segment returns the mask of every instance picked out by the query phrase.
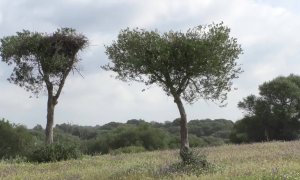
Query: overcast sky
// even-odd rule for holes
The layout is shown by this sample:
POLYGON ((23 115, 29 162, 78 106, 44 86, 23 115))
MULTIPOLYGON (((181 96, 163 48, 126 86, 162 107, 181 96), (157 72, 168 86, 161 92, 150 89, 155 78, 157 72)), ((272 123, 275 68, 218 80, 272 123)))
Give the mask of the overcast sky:
MULTIPOLYGON (((121 28, 136 27, 160 31, 177 30, 185 31, 198 25, 223 22, 231 28, 231 36, 236 37, 242 46, 244 53, 238 61, 242 66, 244 73, 235 81, 233 86, 237 89, 228 94, 227 107, 221 108, 217 104, 202 100, 192 105, 185 104, 188 119, 219 118, 224 118, 236 121, 244 115, 237 107, 238 101, 250 94, 257 94, 259 85, 280 75, 287 75, 291 73, 300 74, 300 0, 232 0, 228 1, 220 0, 100 0, 46 0, 0 0, 0 37, 12 35, 23 29, 41 32, 52 32, 61 27, 71 27, 86 35, 90 41, 90 46, 80 53, 83 78, 79 75, 69 75, 55 112, 55 124, 67 123, 85 125, 105 124, 112 121, 125 122, 129 119, 143 119, 147 121, 172 121, 179 116, 178 110, 171 97, 167 97, 159 87, 153 86, 142 93, 145 85, 134 83, 128 84, 111 77, 112 73, 101 71, 100 66, 109 62, 104 52, 104 44, 109 45, 116 37, 121 28)), ((0 116, 5 118, 15 123, 20 123, 32 127, 37 124, 46 125, 46 96, 42 94, 39 98, 28 98, 31 94, 19 87, 6 81, 11 72, 12 68, 0 61, 0 116)))

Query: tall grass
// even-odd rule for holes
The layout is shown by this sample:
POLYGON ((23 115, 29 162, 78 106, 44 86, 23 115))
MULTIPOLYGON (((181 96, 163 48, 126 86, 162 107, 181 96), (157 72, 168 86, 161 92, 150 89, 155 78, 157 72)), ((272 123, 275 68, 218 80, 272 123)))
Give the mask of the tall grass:
POLYGON ((206 154, 209 162, 212 164, 212 169, 198 173, 197 169, 191 173, 187 173, 184 171, 176 171, 168 172, 168 167, 175 163, 180 161, 179 155, 178 151, 161 151, 145 152, 133 154, 124 154, 95 156, 91 157, 87 156, 80 160, 74 160, 52 163, 43 163, 39 164, 3 162, 0 163, 0 179, 80 179, 207 179, 211 180, 226 179, 288 179, 300 179, 300 141, 295 141, 291 142, 278 142, 260 143, 245 145, 226 145, 218 147, 212 147, 197 149, 194 150, 206 154))

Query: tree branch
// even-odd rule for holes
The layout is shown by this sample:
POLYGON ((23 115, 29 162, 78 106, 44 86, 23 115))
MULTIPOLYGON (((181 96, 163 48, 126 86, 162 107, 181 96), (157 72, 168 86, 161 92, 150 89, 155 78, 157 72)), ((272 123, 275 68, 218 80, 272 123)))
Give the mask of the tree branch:
POLYGON ((189 79, 194 86, 197 92, 200 93, 201 92, 195 81, 190 78, 191 79, 189 79))
POLYGON ((55 97, 56 101, 58 99, 60 95, 66 79, 69 73, 72 69, 72 67, 69 67, 65 72, 63 75, 61 80, 60 81, 58 89, 54 97, 55 97))

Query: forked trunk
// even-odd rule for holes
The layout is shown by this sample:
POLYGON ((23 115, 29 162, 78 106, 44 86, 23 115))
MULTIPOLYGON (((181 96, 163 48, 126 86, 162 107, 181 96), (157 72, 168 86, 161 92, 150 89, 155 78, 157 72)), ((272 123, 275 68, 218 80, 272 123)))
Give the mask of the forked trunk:
POLYGON ((181 157, 188 153, 189 149, 188 131, 187 124, 187 118, 183 104, 179 96, 175 96, 174 99, 174 100, 177 105, 178 109, 180 113, 181 120, 180 121, 180 130, 181 140, 180 153, 181 157))
POLYGON ((53 131, 54 115, 54 111, 56 103, 56 100, 54 100, 53 96, 49 95, 48 97, 47 108, 47 122, 45 134, 46 134, 46 144, 52 144, 53 142, 53 131))

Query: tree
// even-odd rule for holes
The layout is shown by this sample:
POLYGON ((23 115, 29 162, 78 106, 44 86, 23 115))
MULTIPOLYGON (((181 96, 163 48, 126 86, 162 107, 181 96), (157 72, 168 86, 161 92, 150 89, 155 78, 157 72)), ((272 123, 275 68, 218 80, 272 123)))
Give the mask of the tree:
MULTIPOLYGON (((299 119, 300 117, 300 77, 292 74, 286 77, 278 77, 268 82, 263 83, 259 88, 260 96, 251 95, 243 99, 243 101, 239 102, 238 107, 242 109, 246 112, 246 116, 234 127, 235 131, 232 137, 236 139, 236 134, 243 133, 247 136, 246 141, 258 141, 281 140, 292 140, 297 138, 300 127, 299 119)), ((243 140, 235 140, 239 142, 243 140)))
POLYGON ((162 34, 156 31, 148 31, 141 29, 135 29, 131 30, 128 28, 119 33, 117 41, 106 47, 106 53, 112 62, 102 67, 106 70, 110 70, 117 73, 117 78, 126 81, 136 81, 145 83, 147 85, 156 84, 164 90, 168 96, 172 96, 179 110, 181 119, 180 123, 181 145, 180 153, 182 158, 189 148, 187 122, 187 118, 182 99, 191 104, 200 98, 214 100, 225 100, 227 92, 229 91, 232 83, 232 79, 237 78, 241 70, 235 61, 238 57, 242 50, 236 39, 229 36, 230 29, 221 23, 219 24, 213 24, 205 26, 198 26, 189 30, 185 33, 172 31, 162 34))
POLYGON ((31 91, 33 94, 38 95, 42 91, 46 89, 48 94, 47 111, 47 123, 45 132, 46 134, 46 144, 52 144, 53 140, 54 109, 60 95, 66 79, 69 74, 72 70, 77 70, 77 65, 79 60, 77 56, 78 52, 87 46, 88 41, 86 37, 77 33, 74 29, 68 28, 62 28, 51 34, 41 33, 24 30, 21 32, 17 32, 17 35, 5 37, 1 39, 0 54, 2 58, 2 61, 10 65, 15 65, 12 73, 8 80, 10 82, 25 88, 27 91, 31 91))

